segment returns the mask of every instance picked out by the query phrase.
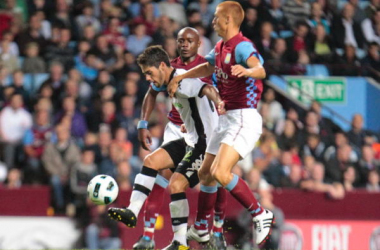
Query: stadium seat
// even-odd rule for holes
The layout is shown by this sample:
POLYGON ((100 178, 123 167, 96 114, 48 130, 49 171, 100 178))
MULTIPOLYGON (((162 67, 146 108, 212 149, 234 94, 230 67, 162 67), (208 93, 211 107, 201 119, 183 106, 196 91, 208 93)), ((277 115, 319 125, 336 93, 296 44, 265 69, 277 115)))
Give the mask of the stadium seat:
POLYGON ((326 66, 321 64, 308 64, 310 65, 306 65, 306 74, 304 75, 309 76, 323 77, 327 77, 330 75, 328 70, 326 66))
POLYGON ((40 74, 35 74, 34 77, 34 82, 32 91, 35 92, 37 91, 43 82, 49 78, 49 74, 47 73, 38 73, 40 74))
POLYGON ((33 74, 24 74, 24 89, 29 92, 32 92, 33 90, 33 74))

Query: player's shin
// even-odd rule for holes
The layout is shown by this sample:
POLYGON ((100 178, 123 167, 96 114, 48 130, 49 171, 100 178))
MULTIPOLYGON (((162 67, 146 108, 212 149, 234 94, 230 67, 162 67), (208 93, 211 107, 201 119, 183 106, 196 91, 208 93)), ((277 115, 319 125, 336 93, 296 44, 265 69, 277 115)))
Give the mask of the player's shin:
POLYGON ((154 235, 155 223, 159 214, 161 210, 164 198, 165 190, 168 185, 168 181, 163 177, 161 175, 157 175, 156 181, 150 194, 145 204, 144 228, 144 232, 143 236, 146 237, 150 237, 148 238, 153 239, 154 235))
POLYGON ((172 226, 174 234, 174 238, 173 241, 177 241, 181 243, 181 245, 187 246, 187 242, 186 237, 188 221, 189 213, 189 208, 188 201, 186 197, 186 194, 187 193, 184 192, 180 193, 172 194, 171 197, 170 210, 172 222, 172 226))
POLYGON ((237 176, 238 175, 233 174, 233 177, 231 181, 225 187, 231 194, 238 201, 251 213, 252 217, 254 217, 262 213, 264 210, 254 196, 253 192, 251 191, 249 187, 244 180, 237 176))
POLYGON ((214 214, 213 227, 212 231, 214 234, 217 233, 223 233, 223 227, 225 215, 225 211, 227 203, 227 190, 218 184, 217 198, 216 201, 214 208, 214 214))
POLYGON ((149 195, 153 187, 157 175, 157 171, 153 169, 143 166, 142 170, 141 170, 140 174, 137 175, 135 179, 135 183, 133 189, 130 199, 130 204, 128 207, 135 215, 137 217, 145 201, 149 195))
POLYGON ((194 226, 195 229, 199 231, 204 231, 208 232, 208 222, 210 218, 213 211, 217 196, 217 186, 207 186, 201 185, 199 194, 198 199, 198 207, 196 220, 194 226))

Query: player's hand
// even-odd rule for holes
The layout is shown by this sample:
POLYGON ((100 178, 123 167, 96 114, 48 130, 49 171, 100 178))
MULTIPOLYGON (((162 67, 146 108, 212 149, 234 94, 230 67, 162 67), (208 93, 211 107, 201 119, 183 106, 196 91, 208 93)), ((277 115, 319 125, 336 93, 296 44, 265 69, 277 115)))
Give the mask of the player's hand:
POLYGON ((249 74, 248 70, 241 65, 233 65, 231 68, 231 74, 234 76, 241 77, 248 76, 249 74))
POLYGON ((222 101, 218 103, 217 108, 219 115, 224 115, 226 112, 225 106, 225 102, 223 101, 222 101))
POLYGON ((146 150, 151 151, 150 147, 152 144, 152 139, 150 133, 151 132, 147 129, 138 129, 138 139, 141 144, 142 148, 146 150))
POLYGON ((180 131, 183 133, 187 133, 187 130, 185 124, 182 124, 180 127, 180 131))
POLYGON ((167 90, 170 97, 173 97, 178 88, 179 83, 182 79, 183 78, 179 75, 174 77, 173 77, 171 81, 169 83, 167 87, 167 90))

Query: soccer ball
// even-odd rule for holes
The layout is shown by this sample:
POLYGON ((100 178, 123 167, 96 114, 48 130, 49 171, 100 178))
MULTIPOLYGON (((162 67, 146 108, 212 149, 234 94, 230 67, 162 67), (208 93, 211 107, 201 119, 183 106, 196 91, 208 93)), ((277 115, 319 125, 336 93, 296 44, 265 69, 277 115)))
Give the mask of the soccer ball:
POLYGON ((115 180, 111 176, 105 175, 96 175, 89 183, 87 189, 87 194, 90 199, 94 204, 99 205, 106 205, 110 204, 115 201, 118 195, 119 189, 117 184, 115 180))

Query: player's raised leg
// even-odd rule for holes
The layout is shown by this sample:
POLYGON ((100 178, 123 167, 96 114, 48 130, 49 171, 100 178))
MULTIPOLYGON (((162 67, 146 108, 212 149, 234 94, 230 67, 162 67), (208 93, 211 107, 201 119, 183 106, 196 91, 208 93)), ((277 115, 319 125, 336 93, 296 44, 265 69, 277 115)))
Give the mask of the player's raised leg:
POLYGON ((154 185, 158 171, 164 169, 174 167, 174 163, 171 157, 167 151, 161 148, 160 148, 155 151, 147 156, 144 160, 142 169, 140 173, 136 176, 134 185, 132 193, 130 199, 130 205, 126 208, 111 208, 108 210, 108 214, 112 219, 117 220, 123 223, 129 227, 135 227, 137 222, 137 217, 145 201, 149 195, 154 185))
MULTIPOLYGON (((231 173, 232 169, 236 164, 240 158, 239 153, 232 146, 222 143, 220 147, 217 155, 211 168, 211 173, 214 178, 231 193, 231 195, 241 203, 252 215, 256 230, 256 244, 263 244, 269 235, 274 218, 273 213, 261 207, 260 203, 256 199, 253 193, 248 186, 245 181, 236 175, 231 173)), ((258 134, 257 139, 259 138, 260 134, 258 134)))

